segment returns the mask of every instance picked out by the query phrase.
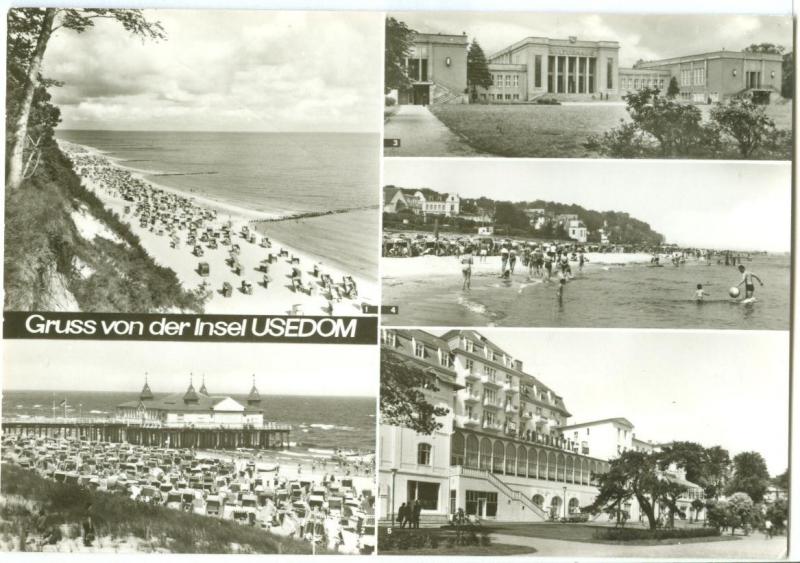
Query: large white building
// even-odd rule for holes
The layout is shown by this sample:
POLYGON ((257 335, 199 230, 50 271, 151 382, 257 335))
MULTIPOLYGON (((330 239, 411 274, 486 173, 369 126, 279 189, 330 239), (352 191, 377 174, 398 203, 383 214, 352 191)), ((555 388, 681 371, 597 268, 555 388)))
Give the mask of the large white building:
MULTIPOLYGON (((566 424, 571 415, 560 395, 538 378, 522 370, 523 363, 474 330, 452 330, 439 337, 420 330, 382 330, 382 354, 392 354, 410 368, 427 373, 438 390, 424 389, 428 402, 448 408, 448 414, 438 419, 442 427, 430 435, 419 434, 408 428, 381 423, 379 435, 379 515, 384 522, 392 519, 403 502, 420 501, 422 522, 439 525, 461 508, 466 514, 497 521, 541 521, 572 516, 591 503, 598 493, 596 476, 609 470, 609 461, 627 450, 651 446, 634 438, 634 426, 623 417, 578 424, 566 424)), ((663 472, 664 479, 686 479, 678 469, 663 472)), ((686 503, 703 491, 691 484, 686 503)), ((625 506, 633 519, 640 518, 637 506, 625 506)))
POLYGON ((261 398, 254 382, 245 405, 228 396, 208 394, 204 381, 199 391, 195 391, 191 380, 186 392, 157 397, 152 392, 146 380, 137 400, 126 402, 116 406, 116 418, 144 424, 156 424, 165 426, 224 427, 258 427, 264 425, 264 413, 261 407, 261 398))
POLYGON ((387 185, 384 189, 384 197, 383 208, 386 213, 396 213, 405 209, 410 210, 416 214, 431 215, 440 215, 448 217, 460 215, 460 197, 455 193, 441 194, 429 189, 405 189, 387 185))

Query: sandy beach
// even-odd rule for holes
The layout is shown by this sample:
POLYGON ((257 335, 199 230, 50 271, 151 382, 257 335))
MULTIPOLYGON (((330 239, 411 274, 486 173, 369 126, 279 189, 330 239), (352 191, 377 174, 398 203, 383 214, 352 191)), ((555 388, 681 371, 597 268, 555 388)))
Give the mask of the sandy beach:
MULTIPOLYGON (((423 279, 428 276, 452 275, 461 278, 461 268, 459 256, 439 256, 428 255, 406 258, 382 257, 381 262, 382 278, 387 279, 410 279, 414 278, 423 279)), ((605 253, 589 252, 585 254, 588 261, 584 266, 584 270, 589 271, 599 268, 605 268, 630 264, 649 264, 653 255, 645 253, 605 253)), ((500 256, 489 256, 482 262, 479 256, 475 256, 472 268, 473 275, 478 275, 499 273, 501 261, 500 256)), ((519 262, 514 272, 518 274, 527 273, 527 269, 519 262)), ((575 264, 571 261, 572 267, 576 268, 575 264)), ((554 277, 556 269, 554 266, 554 277)))
MULTIPOLYGON (((143 247, 156 263, 174 271, 185 289, 206 291, 209 296, 203 312, 213 314, 237 314, 360 315, 362 304, 378 304, 377 283, 325 263, 309 249, 300 249, 288 243, 259 235, 254 228, 254 221, 274 218, 278 215, 244 209, 149 182, 95 149, 59 140, 60 148, 70 159, 86 186, 138 236, 143 247), (174 208, 148 209, 159 221, 144 222, 139 207, 164 200, 177 203, 174 208), (198 240, 193 240, 190 233, 181 226, 171 232, 165 227, 172 221, 197 225, 198 240), (222 243, 224 236, 218 239, 219 244, 201 240, 199 233, 229 233, 230 245, 222 243), (132 201, 126 184, 136 183, 139 201, 132 201), (208 275, 200 275, 200 262, 208 263, 208 275), (227 298, 223 293, 224 283, 230 284, 232 290, 227 298)), ((111 238, 100 223, 85 209, 72 215, 81 236, 111 238)))

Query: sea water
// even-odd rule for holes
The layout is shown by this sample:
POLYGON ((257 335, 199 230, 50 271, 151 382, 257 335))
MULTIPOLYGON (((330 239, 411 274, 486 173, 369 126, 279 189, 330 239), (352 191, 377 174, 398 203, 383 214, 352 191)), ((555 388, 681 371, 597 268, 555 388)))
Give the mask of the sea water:
POLYGON ((292 225, 283 228, 276 223, 267 224, 278 241, 316 255, 344 269, 377 280, 379 179, 379 140, 376 134, 346 133, 238 133, 216 132, 147 132, 58 130, 57 138, 98 149, 116 160, 119 164, 143 173, 149 181, 244 209, 280 216, 348 210, 346 213, 291 221, 292 225), (281 230, 295 238, 285 240, 277 237, 281 230), (324 241, 322 250, 316 248, 317 241, 324 241))
POLYGON ((497 273, 473 274, 470 291, 461 291, 462 281, 459 265, 455 260, 442 260, 442 271, 428 275, 424 279, 388 278, 383 279, 383 305, 399 305, 399 315, 385 315, 382 322, 393 325, 464 326, 485 326, 678 328, 788 330, 791 262, 789 254, 756 256, 744 264, 764 281, 764 288, 756 283, 756 302, 749 305, 730 298, 727 291, 741 281, 741 276, 735 267, 694 260, 675 268, 670 262, 662 267, 639 264, 608 266, 589 264, 582 273, 572 264, 575 277, 567 283, 560 304, 556 295, 558 283, 555 274, 551 283, 528 277, 525 267, 518 267, 511 281, 499 279, 500 257, 490 257, 497 265, 497 273), (693 298, 699 282, 710 295, 703 303, 697 303, 693 298))
MULTIPOLYGON (((290 440, 302 448, 337 449, 375 451, 375 399, 356 397, 324 397, 277 395, 261 399, 266 421, 291 424, 290 440)), ((66 398, 68 417, 112 417, 117 404, 138 399, 138 393, 75 391, 38 391, 4 390, 2 400, 3 417, 63 417, 65 408, 57 406, 66 398)), ((246 403, 247 395, 229 394, 240 403, 246 403)))

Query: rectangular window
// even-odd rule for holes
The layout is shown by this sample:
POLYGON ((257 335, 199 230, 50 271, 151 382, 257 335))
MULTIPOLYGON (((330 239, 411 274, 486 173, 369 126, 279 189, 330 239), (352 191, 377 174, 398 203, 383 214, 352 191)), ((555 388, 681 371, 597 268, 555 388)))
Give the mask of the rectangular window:
POLYGON ((472 341, 468 340, 466 342, 466 350, 471 353, 475 352, 474 351, 474 344, 472 341))
POLYGON ((576 57, 568 57, 568 78, 567 89, 568 93, 576 93, 576 82, 575 78, 576 68, 576 57))
MULTIPOLYGON (((451 514, 455 514, 457 510, 456 501, 457 503, 457 490, 453 489, 451 489, 449 498, 450 502, 450 512, 451 514)), ((457 465, 462 465, 460 464, 454 464, 457 465)))
POLYGON ((511 100, 511 94, 507 94, 509 93, 505 94, 505 99, 507 100, 511 100))
POLYGON ((514 87, 518 87, 519 85, 519 75, 513 75, 513 85, 514 87))
POLYGON ((507 87, 511 87, 511 75, 505 75, 505 86, 507 87))
POLYGON ((596 58, 592 57, 588 61, 589 66, 588 75, 588 93, 595 93, 595 78, 596 62, 596 58))
POLYGON ((466 493, 466 504, 465 511, 467 515, 475 515, 479 517, 496 517, 497 513, 497 493, 467 490, 466 493))
POLYGON ((422 509, 429 510, 437 510, 438 506, 439 483, 408 480, 407 485, 408 492, 407 501, 410 502, 417 500, 419 501, 422 509))
POLYGON ((542 81, 541 75, 542 73, 542 55, 535 55, 534 64, 534 87, 539 88, 541 87, 542 81))
POLYGON ((420 80, 423 81, 427 81, 428 79, 428 60, 423 58, 420 62, 420 80))
POLYGON ((420 343, 415 343, 415 347, 414 352, 416 357, 423 358, 425 357, 425 348, 424 344, 420 343))
POLYGON ((555 56, 548 56, 547 82, 547 93, 555 93, 554 83, 555 61, 555 56))
POLYGON ((466 359, 465 362, 465 368, 468 370, 466 371, 472 372, 474 365, 474 363, 472 359, 466 359))
POLYGON ((578 70, 579 74, 578 85, 578 93, 585 93, 586 89, 585 79, 586 73, 586 58, 581 56, 578 60, 578 70))
POLYGON ((513 97, 514 100, 518 100, 520 99, 519 94, 514 94, 513 97))
POLYGON ((560 55, 557 59, 557 93, 564 93, 564 89, 565 85, 564 80, 566 69, 566 57, 560 55))
POLYGON ((608 58, 607 61, 607 89, 613 89, 614 85, 613 76, 614 62, 613 58, 608 58))
POLYGON ((444 367, 451 367, 451 358, 449 354, 445 352, 443 352, 440 360, 440 364, 444 367))

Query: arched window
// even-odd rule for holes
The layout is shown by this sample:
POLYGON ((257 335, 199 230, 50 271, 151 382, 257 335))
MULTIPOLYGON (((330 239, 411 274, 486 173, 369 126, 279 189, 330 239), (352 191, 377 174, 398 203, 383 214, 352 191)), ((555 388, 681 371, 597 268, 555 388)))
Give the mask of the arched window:
POLYGON ((558 454, 556 463, 557 473, 557 477, 556 477, 558 481, 565 481, 565 468, 566 460, 564 454, 558 454))
POLYGON ((539 450, 538 457, 538 477, 541 479, 547 479, 547 453, 543 450, 539 450))
POLYGON ((534 494, 531 500, 534 504, 540 508, 542 508, 544 503, 544 498, 543 496, 539 494, 534 494))
POLYGON ((574 459, 571 455, 567 457, 566 474, 566 482, 570 483, 574 483, 574 459))
POLYGON ((459 432, 454 432, 451 441, 451 455, 450 466, 464 466, 465 450, 465 442, 463 434, 459 432))
POLYGON ((523 477, 526 476, 527 456, 527 450, 524 446, 520 445, 518 448, 517 461, 517 469, 516 474, 523 477))
POLYGON ((534 449, 530 449, 528 456, 528 463, 527 476, 530 478, 538 478, 537 471, 538 450, 534 449))
POLYGON ((481 441, 480 446, 480 469, 483 470, 490 471, 491 467, 492 449, 491 442, 488 438, 484 437, 481 441))
POLYGON ((514 475, 516 471, 516 448, 513 443, 509 443, 506 445, 505 458, 505 475, 514 475))
POLYGON ((563 509, 561 509, 562 505, 562 500, 560 496, 555 496, 551 499, 550 508, 550 516, 552 519, 556 519, 562 516, 563 509))
POLYGON ((578 499, 573 497, 569 500, 568 507, 568 513, 571 515, 580 513, 580 504, 578 499))
POLYGON ((419 443, 417 449, 417 463, 420 465, 431 465, 432 459, 431 453, 432 449, 431 445, 426 443, 419 443))
POLYGON ((465 467, 473 468, 475 469, 479 468, 479 443, 477 437, 472 434, 468 434, 466 441, 466 452, 465 467))
POLYGON ((548 480, 556 480, 557 458, 557 454, 547 451, 547 476, 548 480))
POLYGON ((496 440, 494 446, 493 451, 492 470, 494 473, 498 473, 502 474, 504 466, 504 448, 503 444, 501 440, 496 440))

